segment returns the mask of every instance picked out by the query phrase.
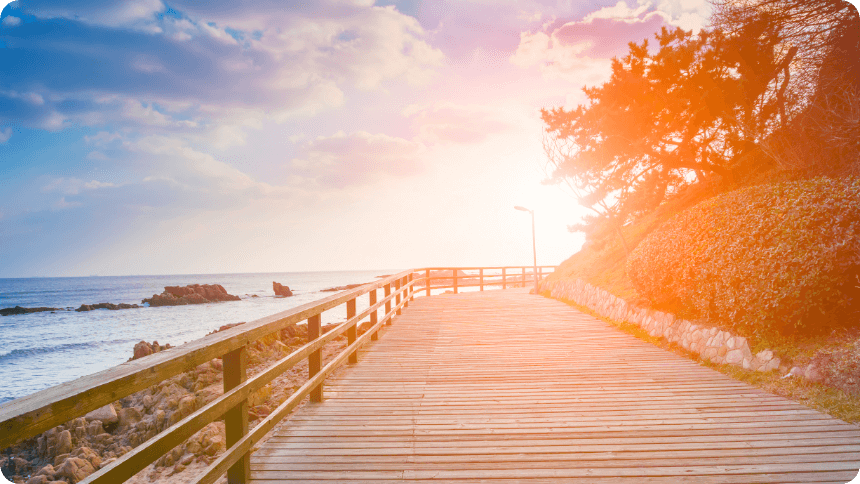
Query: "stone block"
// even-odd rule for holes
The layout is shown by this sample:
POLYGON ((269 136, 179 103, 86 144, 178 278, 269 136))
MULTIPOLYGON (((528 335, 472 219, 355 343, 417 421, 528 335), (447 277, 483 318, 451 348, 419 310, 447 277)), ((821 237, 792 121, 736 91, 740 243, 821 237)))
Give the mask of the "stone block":
POLYGON ((733 364, 739 364, 743 362, 744 358, 743 352, 738 349, 731 349, 725 353, 725 359, 726 363, 733 364))

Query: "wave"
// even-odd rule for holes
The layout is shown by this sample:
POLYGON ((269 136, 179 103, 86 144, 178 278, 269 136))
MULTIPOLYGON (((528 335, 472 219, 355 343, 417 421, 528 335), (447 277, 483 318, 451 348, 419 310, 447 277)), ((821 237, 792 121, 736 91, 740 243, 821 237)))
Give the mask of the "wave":
POLYGON ((50 346, 39 347, 24 349, 16 349, 9 352, 0 353, 0 363, 23 358, 27 358, 40 355, 79 349, 98 348, 107 346, 134 342, 140 340, 134 339, 117 340, 82 343, 73 343, 50 346))

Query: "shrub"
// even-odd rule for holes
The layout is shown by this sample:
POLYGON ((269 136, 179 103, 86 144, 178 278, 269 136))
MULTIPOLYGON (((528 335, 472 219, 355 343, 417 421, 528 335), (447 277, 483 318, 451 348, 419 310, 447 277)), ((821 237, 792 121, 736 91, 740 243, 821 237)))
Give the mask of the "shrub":
POLYGON ((678 214, 648 236, 630 255, 627 265, 628 274, 639 294, 657 305, 674 305, 694 317, 705 318, 748 334, 771 330, 817 332, 856 317, 860 304, 860 178, 816 179, 756 186, 716 196, 678 214))

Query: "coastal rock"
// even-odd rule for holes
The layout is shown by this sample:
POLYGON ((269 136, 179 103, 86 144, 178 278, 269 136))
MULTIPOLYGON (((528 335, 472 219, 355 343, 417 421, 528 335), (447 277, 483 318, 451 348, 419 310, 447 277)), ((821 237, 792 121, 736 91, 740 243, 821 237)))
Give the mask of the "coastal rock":
POLYGON ((89 311, 99 309, 118 310, 127 309, 140 308, 140 306, 136 304, 129 304, 123 303, 119 304, 107 303, 100 303, 91 305, 83 304, 78 308, 74 310, 78 312, 89 311))
POLYGON ((273 281, 273 289, 277 297, 278 296, 285 297, 289 297, 293 296, 293 293, 289 287, 273 281))
POLYGON ((145 341, 141 341, 134 346, 134 354, 130 361, 162 351, 171 348, 171 344, 167 344, 163 346, 159 345, 157 341, 154 341, 151 345, 145 341))
POLYGON ((26 308, 19 306, 14 306, 16 307, 0 309, 0 316, 20 315, 25 314, 40 312, 53 311, 59 311, 63 310, 59 308, 45 307, 30 308, 26 308))
POLYGON ((172 306, 194 304, 201 304, 210 302, 233 301, 237 301, 241 299, 237 296, 233 295, 227 293, 223 286, 217 284, 207 285, 194 284, 182 287, 180 286, 166 286, 163 293, 144 300, 141 303, 148 303, 150 307, 165 306, 172 306))
POLYGON ((59 455, 70 453, 72 449, 72 438, 71 434, 69 430, 64 430, 57 436, 56 453, 59 455))
POLYGON ((364 283, 360 283, 358 284, 350 284, 342 286, 331 287, 329 288, 323 289, 319 292, 337 292, 355 288, 364 285, 364 283))

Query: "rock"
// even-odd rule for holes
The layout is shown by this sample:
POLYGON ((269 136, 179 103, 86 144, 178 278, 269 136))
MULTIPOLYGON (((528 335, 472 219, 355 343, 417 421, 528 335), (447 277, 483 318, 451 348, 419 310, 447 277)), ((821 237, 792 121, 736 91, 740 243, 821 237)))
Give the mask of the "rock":
POLYGON ((69 457, 56 472, 56 477, 65 477, 69 479, 72 484, 76 483, 84 479, 95 471, 95 467, 87 460, 77 457, 69 457))
POLYGON ((727 352, 725 358, 726 363, 733 364, 738 364, 742 363, 744 359, 744 355, 742 350, 738 349, 734 349, 727 352))
POLYGON ((339 286, 323 289, 319 292, 335 292, 342 291, 355 288, 364 285, 364 283, 359 283, 361 284, 352 284, 341 286, 339 286))
POLYGON ((823 381, 823 376, 816 366, 817 365, 811 364, 806 367, 804 374, 805 378, 813 382, 819 382, 823 381))
POLYGON ((278 296, 285 297, 289 297, 293 296, 293 293, 289 287, 285 285, 282 285, 278 283, 273 281, 273 289, 277 297, 278 296))
POLYGON ((0 309, 0 316, 20 315, 39 312, 54 311, 61 311, 62 309, 58 308, 46 307, 28 308, 24 308, 20 306, 14 306, 16 307, 0 309))
POLYGON ((118 420, 117 414, 112 404, 109 404, 90 412, 84 416, 85 420, 89 422, 96 420, 100 421, 103 424, 112 424, 117 422, 118 420))
POLYGON ((150 307, 183 305, 225 301, 237 301, 241 299, 237 296, 228 294, 224 288, 220 284, 206 285, 195 284, 182 287, 180 286, 166 286, 164 292, 159 295, 155 295, 151 298, 142 300, 142 303, 149 304, 150 307))
POLYGON ((98 304, 89 305, 83 304, 78 308, 75 311, 79 312, 88 311, 99 309, 117 310, 126 309, 140 308, 140 306, 136 304, 129 304, 123 303, 119 304, 107 303, 100 303, 98 304))
POLYGON ((129 361, 135 360, 152 354, 157 353, 163 350, 170 349, 172 345, 168 344, 163 346, 159 345, 157 341, 155 341, 151 344, 144 341, 141 341, 134 346, 134 355, 129 361))
POLYGON ((66 454, 70 453, 73 447, 71 434, 69 430, 63 430, 58 436, 56 448, 56 454, 66 454))
POLYGON ((47 477, 43 475, 39 475, 32 477, 26 481, 26 484, 46 484, 49 482, 47 477))
POLYGON ((140 410, 135 407, 122 408, 118 414, 119 426, 122 429, 130 427, 135 425, 141 420, 142 416, 140 410))

